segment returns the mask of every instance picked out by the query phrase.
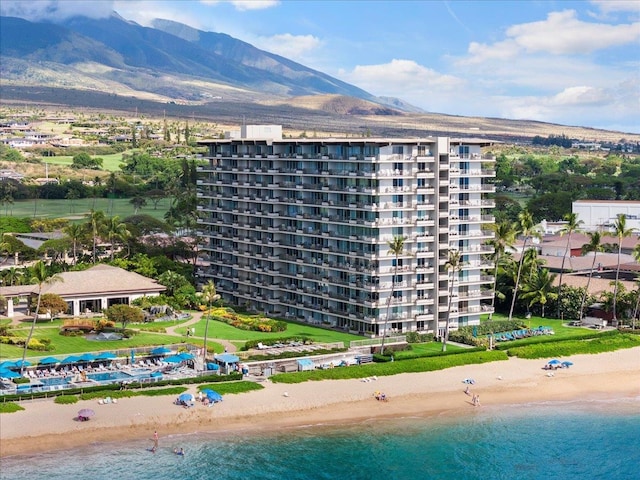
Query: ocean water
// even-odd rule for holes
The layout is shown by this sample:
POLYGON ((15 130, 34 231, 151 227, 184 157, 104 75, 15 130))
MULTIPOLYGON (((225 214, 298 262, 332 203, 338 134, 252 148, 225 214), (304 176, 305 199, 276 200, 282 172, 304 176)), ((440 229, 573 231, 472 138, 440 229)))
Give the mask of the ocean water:
POLYGON ((151 440, 141 440, 89 445, 71 450, 3 458, 0 465, 0 479, 92 479, 141 479, 289 480, 332 479, 364 480, 377 479, 502 479, 517 480, 540 479, 592 479, 623 480, 640 478, 640 398, 617 401, 600 401, 536 404, 477 408, 463 418, 439 417, 383 419, 338 426, 313 425, 259 434, 239 433, 196 433, 173 436, 160 436, 159 450, 154 453, 147 450, 151 445, 151 440), (185 448, 185 457, 174 455, 173 448, 185 448))

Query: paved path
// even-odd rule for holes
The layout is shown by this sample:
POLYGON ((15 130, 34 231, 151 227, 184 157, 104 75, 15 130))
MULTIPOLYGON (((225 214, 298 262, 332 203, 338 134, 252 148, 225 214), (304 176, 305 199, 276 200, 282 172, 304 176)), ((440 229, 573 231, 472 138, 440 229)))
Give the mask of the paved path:
MULTIPOLYGON (((192 312, 193 318, 189 320, 178 325, 166 328, 166 334, 181 337, 185 337, 184 333, 178 333, 175 329, 182 329, 197 324, 201 319, 204 313, 200 312, 192 312)), ((231 342, 224 339, 208 338, 207 341, 215 342, 223 345, 228 352, 235 352, 237 349, 235 345, 231 342)), ((191 336, 187 338, 196 338, 203 339, 203 337, 191 337, 191 336)))

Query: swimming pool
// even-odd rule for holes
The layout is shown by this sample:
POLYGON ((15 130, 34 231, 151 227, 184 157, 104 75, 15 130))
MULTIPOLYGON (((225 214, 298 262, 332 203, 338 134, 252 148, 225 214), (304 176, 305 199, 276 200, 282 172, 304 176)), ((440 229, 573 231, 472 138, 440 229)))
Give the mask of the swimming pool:
POLYGON ((45 386, 49 386, 66 385, 70 383, 70 382, 67 378, 63 377, 44 377, 38 379, 38 382, 45 386))
POLYGON ((94 381, 99 382, 110 383, 116 381, 128 380, 144 378, 149 378, 151 371, 149 370, 137 369, 130 372, 117 371, 107 372, 91 373, 87 373, 87 378, 94 381))

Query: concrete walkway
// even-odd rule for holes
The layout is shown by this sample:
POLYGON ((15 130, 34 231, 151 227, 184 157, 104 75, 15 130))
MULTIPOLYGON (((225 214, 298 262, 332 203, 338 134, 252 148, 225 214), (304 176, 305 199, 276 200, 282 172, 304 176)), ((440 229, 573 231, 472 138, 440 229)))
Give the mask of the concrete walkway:
MULTIPOLYGON (((179 333, 175 330, 180 329, 188 328, 198 323, 202 319, 203 313, 201 312, 192 312, 193 318, 185 322, 178 325, 166 328, 166 333, 164 334, 180 337, 184 340, 186 338, 187 340, 193 338, 204 339, 204 337, 194 337, 190 336, 188 337, 183 333, 179 333)), ((209 338, 208 337, 207 342, 211 341, 223 345, 226 350, 230 353, 236 351, 237 347, 231 342, 225 339, 209 338)))

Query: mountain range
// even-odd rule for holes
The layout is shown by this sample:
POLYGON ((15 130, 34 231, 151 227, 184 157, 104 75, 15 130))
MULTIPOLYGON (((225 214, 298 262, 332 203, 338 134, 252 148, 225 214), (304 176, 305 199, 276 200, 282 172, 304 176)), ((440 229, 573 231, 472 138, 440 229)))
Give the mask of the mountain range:
POLYGON ((233 125, 242 120, 254 123, 278 123, 287 128, 309 131, 344 132, 381 136, 430 135, 479 135, 507 141, 525 141, 535 135, 566 134, 573 138, 619 140, 620 133, 577 127, 569 127, 523 120, 474 118, 428 113, 397 98, 377 97, 362 89, 278 55, 264 51, 225 34, 201 31, 170 20, 155 20, 152 27, 145 27, 112 13, 111 17, 99 19, 77 16, 58 23, 34 22, 14 17, 0 17, 0 96, 3 102, 25 102, 119 110, 139 110, 153 114, 197 117, 233 125))
POLYGON ((128 21, 115 14, 107 18, 73 17, 59 24, 37 23, 14 17, 0 17, 0 54, 2 58, 2 75, 4 79, 36 82, 39 77, 54 80, 46 86, 58 86, 73 83, 80 88, 92 85, 123 84, 125 90, 138 91, 172 100, 195 101, 225 95, 257 97, 280 97, 323 94, 338 94, 379 103, 383 102, 362 89, 277 55, 259 49, 225 34, 200 31, 182 24, 167 20, 155 20, 153 29, 128 21))

